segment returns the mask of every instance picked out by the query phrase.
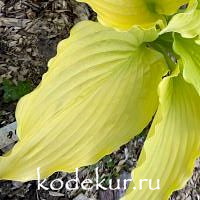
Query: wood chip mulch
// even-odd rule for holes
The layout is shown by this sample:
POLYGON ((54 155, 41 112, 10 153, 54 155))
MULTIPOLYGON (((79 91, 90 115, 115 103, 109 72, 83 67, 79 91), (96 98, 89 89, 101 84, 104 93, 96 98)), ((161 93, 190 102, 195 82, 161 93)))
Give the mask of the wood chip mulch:
MULTIPOLYGON (((47 70, 47 61, 56 54, 56 47, 59 41, 69 36, 70 29, 78 22, 84 20, 96 20, 96 15, 87 5, 70 0, 0 0, 0 128, 15 121, 14 112, 17 102, 8 103, 2 102, 3 94, 1 86, 4 79, 9 79, 16 84, 20 81, 29 80, 34 88, 39 84, 42 76, 47 70)), ((61 191, 57 192, 49 191, 37 191, 37 185, 36 181, 24 183, 9 181, 0 181, 0 200, 72 200, 117 200, 123 195, 124 191, 98 191, 94 190, 87 192, 80 190, 71 192, 61 191)), ((130 172, 136 165, 146 134, 146 129, 145 132, 128 143, 112 154, 105 157, 95 165, 80 169, 79 176, 80 180, 94 177, 94 168, 98 166, 100 174, 102 178, 111 178, 115 180, 117 178, 124 179, 130 177, 130 172)), ((173 194, 170 200, 200 200, 200 161, 198 160, 192 177, 187 184, 185 188, 173 194)), ((62 177, 64 181, 73 178, 75 174, 60 173, 53 174, 48 180, 49 181, 56 177, 62 177)), ((4 149, 0 149, 2 155, 4 149)))

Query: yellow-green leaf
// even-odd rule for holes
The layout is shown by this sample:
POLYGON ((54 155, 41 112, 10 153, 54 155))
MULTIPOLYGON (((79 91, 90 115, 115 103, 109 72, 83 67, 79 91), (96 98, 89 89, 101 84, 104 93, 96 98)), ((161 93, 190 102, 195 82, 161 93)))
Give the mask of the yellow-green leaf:
POLYGON ((176 13, 180 7, 188 3, 189 2, 191 1, 189 0, 161 0, 163 1, 157 0, 145 0, 146 2, 146 4, 154 4, 155 8, 155 11, 160 14, 169 15, 176 13))
POLYGON ((56 57, 49 62, 49 70, 45 75, 39 87, 33 92, 25 97, 19 102, 16 114, 18 126, 17 132, 20 140, 9 154, 0 158, 0 178, 25 181, 37 178, 36 173, 36 168, 41 166, 41 177, 44 178, 56 171, 75 171, 75 168, 91 164, 97 162, 99 159, 115 150, 128 141, 137 134, 148 124, 157 108, 158 99, 157 94, 157 87, 164 74, 166 73, 165 62, 161 54, 151 49, 147 48, 144 42, 155 40, 157 36, 157 32, 153 29, 144 31, 138 28, 135 28, 128 32, 118 32, 94 22, 81 22, 73 28, 70 38, 61 42, 58 47, 58 53, 56 57))
POLYGON ((194 1, 192 1, 187 11, 186 12, 175 15, 170 21, 167 27, 161 31, 160 35, 161 34, 168 32, 176 32, 181 34, 182 36, 183 37, 188 38, 192 38, 197 36, 200 35, 200 9, 196 9, 198 4, 196 0, 194 1))
POLYGON ((183 80, 182 75, 176 76, 172 77, 164 78, 159 88, 160 98, 160 105, 143 150, 139 160, 139 166, 133 171, 134 183, 131 184, 127 193, 123 200, 168 200, 172 192, 183 187, 192 174, 195 165, 195 161, 200 154, 200 98, 193 86, 183 80), (147 181, 142 182, 142 179, 147 179, 147 181), (134 191, 133 187, 137 188, 134 191))
POLYGON ((174 36, 174 51, 181 57, 183 64, 183 75, 186 81, 187 81, 192 84, 195 87, 199 94, 200 94, 200 51, 200 45, 195 42, 195 39, 189 39, 183 38, 177 34, 177 35, 174 36))
POLYGON ((154 25, 160 23, 159 20, 163 20, 164 16, 161 14, 169 15, 175 13, 181 5, 183 5, 190 0, 79 0, 79 1, 88 3, 98 14, 98 19, 102 24, 119 29, 124 30, 130 29, 133 25, 139 25, 146 28, 154 25))

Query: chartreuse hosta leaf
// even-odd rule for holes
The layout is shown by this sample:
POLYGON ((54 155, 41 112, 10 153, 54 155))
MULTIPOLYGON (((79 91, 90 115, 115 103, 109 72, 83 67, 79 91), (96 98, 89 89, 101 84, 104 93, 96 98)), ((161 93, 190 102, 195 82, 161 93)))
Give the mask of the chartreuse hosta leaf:
POLYGON ((159 87, 160 101, 160 105, 142 152, 139 161, 138 167, 133 172, 133 178, 134 182, 130 185, 127 193, 123 200, 167 200, 173 191, 182 188, 192 174, 195 162, 200 153, 200 97, 192 85, 184 81, 181 75, 178 76, 174 75, 163 80, 159 87), (160 183, 156 184, 159 178, 160 183), (147 180, 142 183, 142 179, 147 180), (156 188, 159 190, 150 190, 156 188), (134 191, 133 187, 137 188, 134 191))
POLYGON ((162 30, 161 35, 162 33, 171 32, 175 32, 180 33, 183 37, 188 38, 192 38, 196 36, 200 35, 200 9, 198 8, 197 7, 198 4, 196 0, 192 1, 189 7, 188 8, 187 12, 178 14, 173 17, 166 28, 162 30))
POLYGON ((154 29, 143 31, 139 28, 135 28, 128 32, 118 32, 112 29, 104 27, 98 23, 92 22, 82 22, 75 26, 72 31, 70 38, 61 42, 58 48, 58 54, 49 64, 49 70, 43 78, 42 82, 36 90, 23 98, 18 105, 16 113, 18 128, 19 141, 11 152, 4 157, 0 157, 0 178, 24 181, 37 178, 36 173, 36 168, 41 167, 41 177, 46 177, 57 171, 61 170, 70 172, 75 170, 78 167, 94 163, 105 155, 110 153, 139 133, 148 124, 157 108, 158 99, 157 94, 157 87, 163 76, 166 73, 165 62, 161 54, 151 49, 147 48, 144 42, 155 40, 158 35, 154 29))
POLYGON ((200 45, 198 45, 195 41, 195 39, 187 39, 183 38, 177 34, 174 37, 174 49, 177 54, 181 57, 183 64, 183 75, 186 81, 187 81, 192 84, 195 87, 199 94, 200 94, 200 45))
POLYGON ((88 3, 93 9, 97 12, 99 21, 105 25, 113 27, 118 29, 125 30, 129 29, 135 25, 140 25, 143 27, 149 27, 155 25, 160 20, 164 19, 164 16, 161 14, 168 15, 175 13, 181 5, 189 2, 189 0, 77 0, 79 1, 88 3))

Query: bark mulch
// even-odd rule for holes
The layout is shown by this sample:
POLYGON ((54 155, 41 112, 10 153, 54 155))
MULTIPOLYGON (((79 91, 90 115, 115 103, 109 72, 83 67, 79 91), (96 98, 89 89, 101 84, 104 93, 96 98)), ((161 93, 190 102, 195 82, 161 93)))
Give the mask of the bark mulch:
MULTIPOLYGON (((15 121, 14 113, 17 101, 19 96, 32 90, 39 84, 42 76, 47 71, 47 61, 56 54, 56 47, 59 41, 69 36, 70 29, 78 22, 84 20, 96 20, 96 15, 87 5, 70 0, 0 0, 0 128, 15 121), (21 85, 21 90, 16 90, 17 86, 21 85)), ((62 190, 58 192, 37 190, 37 182, 33 181, 22 183, 10 181, 0 181, 0 200, 72 200, 86 200, 90 199, 103 200, 117 200, 123 195, 124 191, 96 191, 95 189, 86 192, 80 189, 76 191, 70 192, 62 190)), ((142 134, 131 141, 112 154, 105 157, 95 165, 80 169, 79 175, 79 179, 82 180, 87 178, 91 179, 95 176, 94 171, 95 167, 98 167, 101 178, 109 179, 113 179, 115 184, 116 178, 124 179, 130 177, 130 172, 135 166, 145 139, 147 130, 145 130, 142 134)), ((176 192, 172 195, 171 200, 200 200, 200 161, 197 161, 193 176, 189 181, 184 189, 176 192)), ((52 175, 48 180, 47 184, 54 178, 62 177, 64 181, 72 178, 76 175, 60 172, 52 175)), ((9 148, 2 148, 0 153, 2 154, 9 148)))

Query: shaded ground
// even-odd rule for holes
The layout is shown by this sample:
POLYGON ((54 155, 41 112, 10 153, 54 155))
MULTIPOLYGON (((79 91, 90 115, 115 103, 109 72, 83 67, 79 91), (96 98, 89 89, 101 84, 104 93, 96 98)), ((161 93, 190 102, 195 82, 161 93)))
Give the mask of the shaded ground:
MULTIPOLYGON (((14 121, 14 112, 18 96, 22 93, 35 88, 41 80, 42 75, 47 69, 47 63, 50 58, 56 54, 56 47, 59 41, 67 37, 72 26, 81 20, 96 19, 95 14, 84 4, 77 3, 71 0, 0 0, 0 128, 14 121), (15 86, 20 83, 23 84, 21 89, 17 92, 15 86), (11 80, 6 86, 5 80, 11 80), (5 93, 7 92, 7 99, 5 101, 5 93), (14 84, 11 86, 8 84, 14 84)), ((59 191, 59 193, 37 191, 37 185, 34 181, 23 184, 9 181, 0 181, 0 200, 27 200, 46 199, 50 200, 65 199, 79 199, 84 200, 85 197, 101 200, 117 200, 124 191, 116 192, 108 191, 106 192, 93 190, 89 192, 78 190, 74 192, 59 191)), ((114 180, 120 177, 121 179, 129 177, 131 169, 135 167, 146 133, 143 133, 142 136, 136 138, 116 152, 111 155, 106 157, 96 165, 84 168, 80 171, 79 176, 81 180, 94 177, 94 168, 98 165, 101 178, 111 178, 114 180)), ((176 200, 200 200, 200 164, 198 162, 193 176, 184 190, 174 193, 171 199, 176 200)), ((65 180, 72 178, 75 174, 55 173, 49 180, 56 177, 61 177, 65 180)))

